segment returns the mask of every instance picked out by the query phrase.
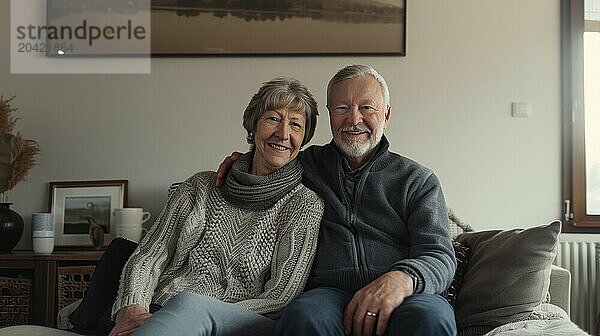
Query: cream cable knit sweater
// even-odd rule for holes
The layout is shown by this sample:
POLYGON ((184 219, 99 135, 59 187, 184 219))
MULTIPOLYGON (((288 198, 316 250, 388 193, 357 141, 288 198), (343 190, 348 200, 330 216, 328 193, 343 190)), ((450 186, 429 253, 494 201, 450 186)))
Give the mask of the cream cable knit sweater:
POLYGON ((150 303, 161 305, 180 292, 185 291, 211 296, 226 302, 234 303, 261 314, 279 311, 303 290, 315 253, 320 221, 323 213, 323 201, 312 191, 300 184, 282 198, 271 208, 261 211, 241 209, 225 201, 220 192, 214 185, 215 172, 202 172, 196 174, 180 185, 171 197, 147 235, 136 249, 123 269, 118 295, 112 309, 113 318, 120 309, 129 305, 138 304, 148 309, 150 303))

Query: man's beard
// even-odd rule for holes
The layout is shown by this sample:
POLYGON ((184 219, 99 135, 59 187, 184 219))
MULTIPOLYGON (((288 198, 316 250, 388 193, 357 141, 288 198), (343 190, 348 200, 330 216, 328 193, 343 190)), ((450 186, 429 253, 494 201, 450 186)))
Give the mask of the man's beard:
POLYGON ((371 153, 378 145, 383 135, 383 126, 374 131, 364 124, 358 124, 360 125, 349 126, 345 126, 337 130, 337 131, 334 135, 334 141, 344 155, 352 159, 359 159, 371 153), (368 136, 366 140, 359 139, 359 136, 354 136, 343 133, 349 131, 361 132, 359 131, 367 132, 368 136))

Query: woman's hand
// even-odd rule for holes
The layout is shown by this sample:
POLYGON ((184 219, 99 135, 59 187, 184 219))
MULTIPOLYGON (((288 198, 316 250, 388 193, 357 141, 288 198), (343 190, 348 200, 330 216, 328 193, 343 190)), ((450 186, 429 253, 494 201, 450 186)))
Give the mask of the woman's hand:
POLYGON ((108 336, 124 336, 129 335, 132 333, 148 319, 152 316, 146 309, 139 305, 130 305, 119 310, 116 316, 116 324, 108 336))

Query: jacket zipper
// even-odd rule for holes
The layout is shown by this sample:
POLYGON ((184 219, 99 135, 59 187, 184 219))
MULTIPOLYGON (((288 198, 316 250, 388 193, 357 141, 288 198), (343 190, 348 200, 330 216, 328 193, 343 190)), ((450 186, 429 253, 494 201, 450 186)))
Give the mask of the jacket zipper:
POLYGON ((358 193, 360 183, 363 179, 363 175, 355 185, 353 189, 350 201, 348 203, 348 196, 345 192, 347 203, 346 207, 347 211, 347 221, 348 225, 352 232, 354 237, 355 259, 356 266, 358 270, 358 275, 361 286, 365 283, 367 278, 366 274, 364 258, 364 251, 361 240, 357 227, 355 226, 355 222, 358 211, 358 193))
MULTIPOLYGON (((345 200, 346 210, 346 223, 353 236, 354 240, 355 257, 354 260, 356 266, 358 270, 358 275, 360 283, 364 283, 363 267, 361 261, 361 253, 359 245, 359 238, 357 234, 358 233, 356 227, 354 226, 353 203, 353 199, 349 199, 349 197, 354 195, 348 195, 344 179, 345 178, 345 174, 342 167, 341 162, 338 162, 339 173, 338 176, 340 185, 342 190, 342 194, 345 200)), ((356 190, 354 188, 354 193, 356 190)))
MULTIPOLYGON (((358 232, 357 228, 355 226, 355 222, 359 207, 360 191, 369 172, 365 170, 356 184, 354 190, 353 194, 351 217, 351 224, 355 231, 358 232)), ((362 284, 366 283, 367 279, 367 273, 364 249, 361 237, 355 233, 356 241, 356 247, 358 263, 360 278, 362 284)))
POLYGON ((363 263, 361 262, 362 256, 360 242, 360 238, 357 233, 358 232, 354 224, 354 216, 351 209, 352 205, 350 203, 347 207, 347 222, 350 229, 354 237, 355 259, 356 266, 358 271, 358 275, 361 286, 365 281, 365 277, 363 267, 363 263))

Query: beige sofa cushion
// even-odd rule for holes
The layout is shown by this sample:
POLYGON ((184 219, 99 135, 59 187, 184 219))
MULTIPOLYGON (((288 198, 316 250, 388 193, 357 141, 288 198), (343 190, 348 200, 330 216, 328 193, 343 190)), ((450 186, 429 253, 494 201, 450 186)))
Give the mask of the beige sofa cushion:
POLYGON ((0 336, 79 336, 77 334, 63 330, 56 329, 33 325, 22 325, 18 326, 7 327, 0 329, 0 336))

